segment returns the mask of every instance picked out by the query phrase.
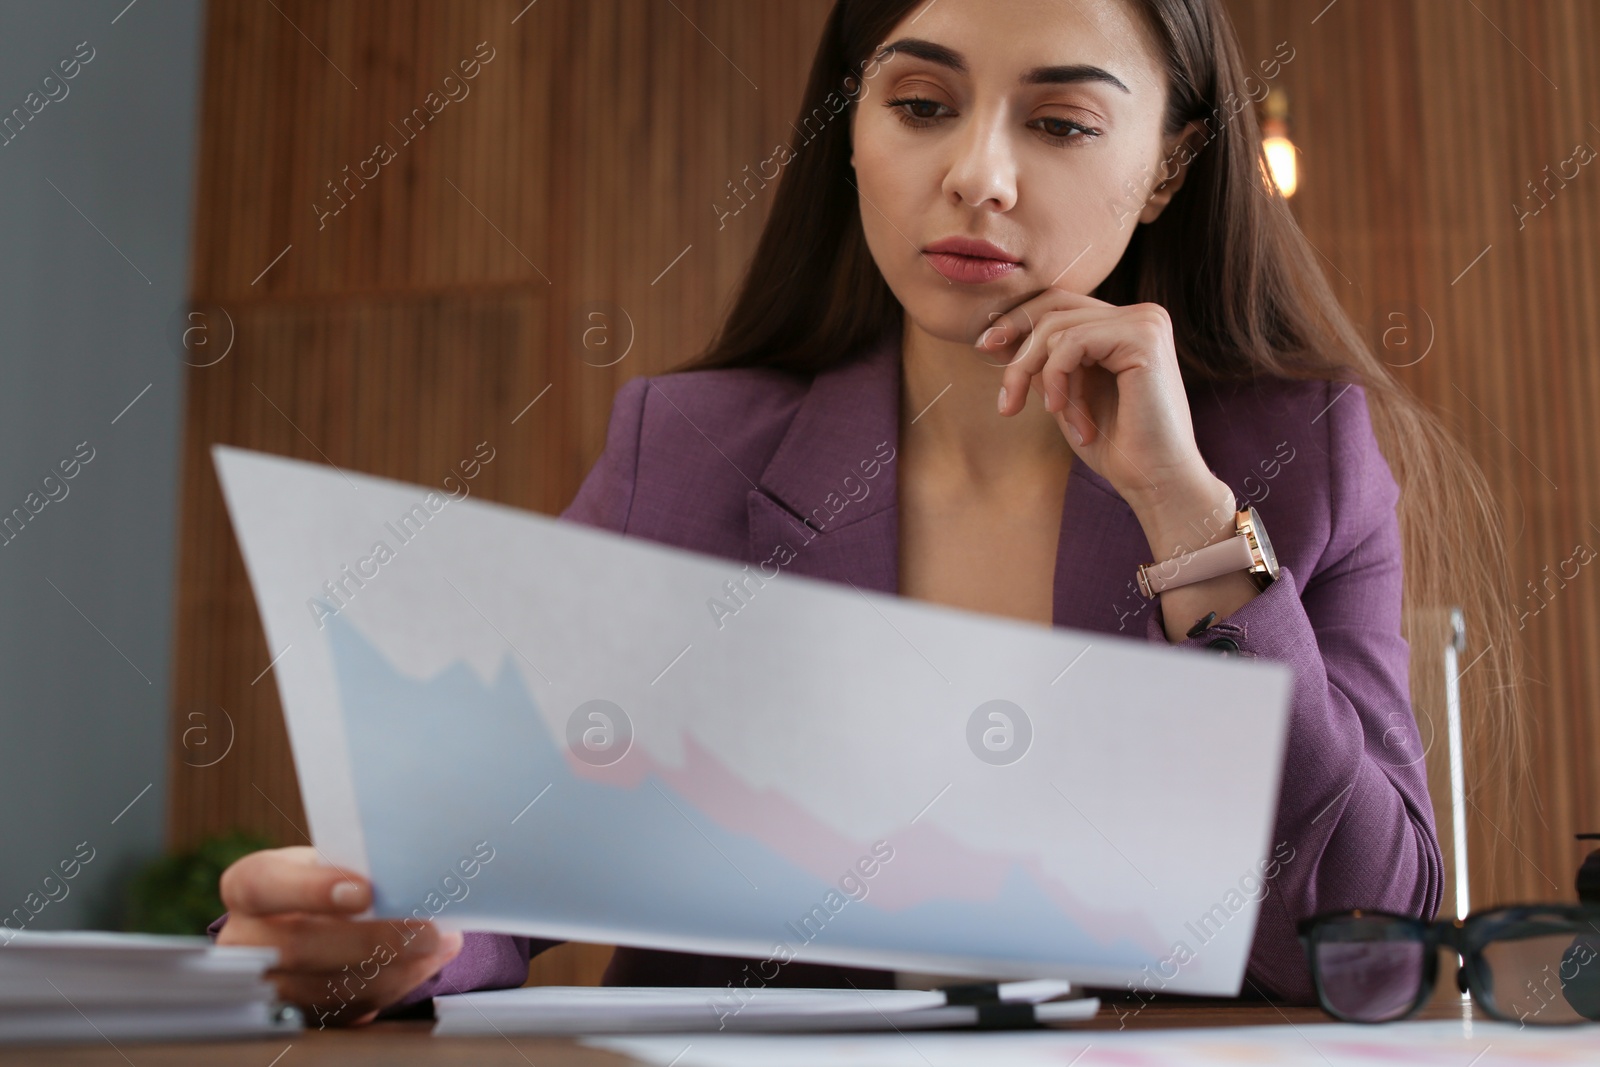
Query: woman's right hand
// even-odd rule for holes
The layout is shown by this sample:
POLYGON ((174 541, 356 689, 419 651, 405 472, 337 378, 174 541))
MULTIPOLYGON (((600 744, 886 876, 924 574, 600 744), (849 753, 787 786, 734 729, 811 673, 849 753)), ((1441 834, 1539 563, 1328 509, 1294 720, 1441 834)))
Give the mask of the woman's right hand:
POLYGON ((312 847, 300 846, 259 851, 240 858, 221 874, 220 893, 229 914, 216 939, 217 944, 272 946, 280 952, 277 966, 266 973, 283 999, 301 1007, 310 1019, 339 1024, 362 1024, 372 1020, 380 1009, 401 999, 456 956, 463 945, 462 935, 416 919, 359 921, 349 918, 370 906, 371 890, 365 878, 322 863, 312 847))

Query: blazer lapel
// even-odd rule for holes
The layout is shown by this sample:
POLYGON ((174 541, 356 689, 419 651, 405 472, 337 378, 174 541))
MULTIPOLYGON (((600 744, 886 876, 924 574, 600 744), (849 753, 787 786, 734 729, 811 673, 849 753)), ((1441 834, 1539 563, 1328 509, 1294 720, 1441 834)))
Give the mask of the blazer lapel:
POLYGON ((817 373, 787 432, 759 480, 759 487, 747 493, 751 561, 771 560, 784 571, 853 584, 861 588, 890 593, 898 592, 898 540, 897 471, 900 396, 899 329, 892 329, 856 359, 817 373))
POLYGON ((1054 581, 1053 622, 1056 626, 1120 634, 1143 639, 1147 614, 1154 605, 1139 593, 1134 577, 1138 565, 1149 561, 1149 550, 1143 530, 1132 510, 1106 480, 1075 456, 1064 499, 1054 581))
MULTIPOLYGON (((855 360, 817 373, 789 428, 755 488, 747 492, 750 560, 769 561, 782 570, 893 594, 899 591, 898 457, 900 392, 900 329, 893 329, 855 360)), ((1132 575, 1149 553, 1142 530, 1130 508, 1104 479, 1075 457, 1063 504, 1053 587, 1053 625, 1142 637, 1150 604, 1138 593, 1132 575)))

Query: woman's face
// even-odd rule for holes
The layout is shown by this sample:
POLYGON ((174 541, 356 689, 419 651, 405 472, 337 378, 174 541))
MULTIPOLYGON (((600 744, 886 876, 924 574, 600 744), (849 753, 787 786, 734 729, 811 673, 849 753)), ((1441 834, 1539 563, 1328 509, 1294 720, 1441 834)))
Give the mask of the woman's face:
POLYGON ((1178 182, 1157 191, 1172 144, 1162 137, 1167 82, 1153 33, 1127 0, 936 0, 915 9, 887 36, 888 58, 866 68, 866 86, 852 111, 852 161, 865 237, 885 280, 912 319, 933 337, 972 344, 992 318, 1050 287, 1089 294, 1120 260, 1136 224, 1157 215, 1178 182), (1015 264, 939 253, 929 247, 950 237, 990 242, 1015 264))

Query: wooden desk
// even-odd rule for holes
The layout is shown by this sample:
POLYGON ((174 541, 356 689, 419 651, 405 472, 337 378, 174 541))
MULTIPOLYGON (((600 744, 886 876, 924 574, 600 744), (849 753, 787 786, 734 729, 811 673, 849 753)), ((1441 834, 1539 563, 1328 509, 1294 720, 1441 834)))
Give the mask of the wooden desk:
MULTIPOLYGON (((239 1065, 245 1067, 374 1067, 471 1064, 475 1067, 626 1067, 635 1061, 616 1055, 582 1047, 572 1040, 519 1037, 433 1039, 431 1021, 390 1021, 355 1029, 307 1030, 290 1041, 282 1039, 211 1043, 120 1043, 120 1051, 104 1041, 96 1045, 38 1046, 0 1050, 0 1067, 134 1067, 239 1065)), ((1146 1002, 1104 1002, 1096 1019, 1073 1029, 1113 1030, 1258 1025, 1318 1026, 1333 1021, 1318 1009, 1216 1000, 1173 1000, 1146 1002)), ((1448 991, 1441 991, 1419 1017, 1433 1019, 1472 1019, 1471 1006, 1461 1002, 1452 984, 1448 991)))

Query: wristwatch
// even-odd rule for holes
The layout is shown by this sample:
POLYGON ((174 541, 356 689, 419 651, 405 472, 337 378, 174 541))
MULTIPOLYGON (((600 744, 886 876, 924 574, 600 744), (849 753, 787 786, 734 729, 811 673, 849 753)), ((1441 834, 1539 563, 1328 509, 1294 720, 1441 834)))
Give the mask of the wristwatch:
POLYGON ((1239 570, 1246 571, 1260 591, 1277 579, 1279 572, 1278 560, 1256 509, 1252 506, 1236 512, 1236 535, 1228 540, 1162 562, 1141 565, 1137 572, 1137 582, 1141 593, 1147 598, 1155 598, 1159 593, 1239 570))

